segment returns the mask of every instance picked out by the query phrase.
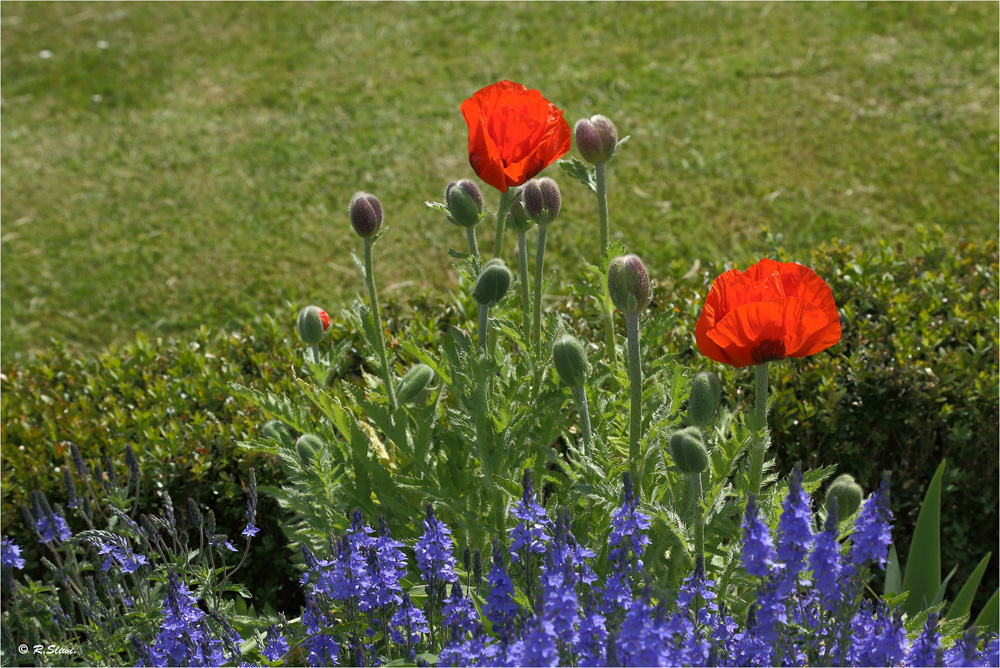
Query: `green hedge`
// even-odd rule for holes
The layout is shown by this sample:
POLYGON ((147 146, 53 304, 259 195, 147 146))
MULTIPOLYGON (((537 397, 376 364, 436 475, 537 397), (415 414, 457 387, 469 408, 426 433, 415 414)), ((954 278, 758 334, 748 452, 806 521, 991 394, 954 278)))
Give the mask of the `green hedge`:
MULTIPOLYGON (((805 360, 788 360, 772 365, 771 381, 775 397, 770 421, 779 465, 786 472, 800 459, 806 467, 832 463, 855 476, 868 491, 873 490, 883 469, 893 469, 893 498, 899 554, 905 559, 919 501, 941 458, 949 457, 944 499, 942 564, 948 569, 958 563, 952 596, 983 554, 997 551, 998 467, 998 361, 997 242, 945 245, 939 234, 928 238, 922 257, 905 257, 887 245, 867 254, 837 243, 818 249, 811 258, 787 258, 775 244, 769 256, 808 263, 830 283, 842 314, 844 339, 830 351, 805 360)), ((252 465, 262 485, 279 483, 281 474, 276 461, 238 449, 235 442, 257 434, 263 419, 253 408, 230 397, 227 385, 232 380, 254 389, 293 392, 293 370, 301 367, 300 347, 294 333, 295 305, 276 320, 266 317, 236 332, 212 333, 204 329, 185 342, 137 337, 135 341, 88 360, 74 359, 56 344, 48 355, 25 366, 3 368, 2 531, 16 537, 37 569, 36 541, 26 535, 17 507, 35 487, 45 490, 54 502, 65 499, 58 467, 69 465, 68 442, 77 443, 87 458, 120 457, 127 442, 134 446, 145 472, 144 493, 151 509, 159 489, 169 490, 183 524, 187 496, 216 509, 220 527, 236 533, 242 528, 245 499, 241 482, 252 465)), ((751 372, 714 365, 694 350, 694 325, 712 278, 727 267, 707 266, 692 269, 678 265, 650 269, 655 280, 653 310, 678 310, 677 327, 659 341, 646 341, 652 352, 672 352, 693 369, 712 368, 722 376, 727 400, 738 407, 750 406, 751 372)), ((278 524, 281 511, 264 496, 258 524, 263 528, 243 575, 259 605, 270 602, 278 609, 292 609, 300 595, 295 571, 278 524)), ((419 295, 406 307, 386 307, 389 329, 405 328, 407 340, 433 347, 451 324, 471 328, 475 311, 466 300, 444 305, 437 296, 419 295)), ((581 337, 600 338, 600 322, 587 298, 559 297, 557 306, 581 337)), ((334 331, 323 346, 359 339, 345 319, 332 312, 334 331)), ((350 377, 359 374, 359 356, 352 350, 340 371, 350 377)), ((979 591, 984 598, 997 587, 996 569, 991 569, 979 591)))

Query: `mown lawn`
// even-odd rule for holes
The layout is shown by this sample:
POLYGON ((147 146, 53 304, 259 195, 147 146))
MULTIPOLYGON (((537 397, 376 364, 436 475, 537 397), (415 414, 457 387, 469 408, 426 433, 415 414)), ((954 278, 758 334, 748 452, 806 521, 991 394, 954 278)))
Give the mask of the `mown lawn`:
MULTIPOLYGON (((998 7, 996 3, 678 4, 4 3, 0 8, 2 48, 2 288, 0 304, 4 364, 23 359, 57 337, 85 354, 143 331, 155 336, 229 325, 258 313, 281 314, 287 301, 335 306, 363 288, 349 255, 359 244, 347 224, 346 206, 354 190, 366 189, 381 197, 391 231, 378 246, 378 270, 385 300, 399 301, 411 286, 454 287, 447 247, 462 247, 463 235, 425 205, 452 179, 471 176, 459 103, 480 87, 506 77, 539 89, 573 121, 597 112, 609 115, 631 140, 609 168, 612 226, 628 247, 644 256, 654 275, 669 265, 724 258, 743 265, 767 251, 759 231, 767 226, 794 255, 836 235, 864 248, 887 236, 915 252, 921 226, 942 225, 955 239, 998 235, 998 7)), ((548 267, 569 276, 581 257, 595 258, 597 222, 590 194, 552 168, 547 173, 563 181, 565 212, 549 234, 548 267)), ((480 236, 489 250, 492 224, 480 236)))

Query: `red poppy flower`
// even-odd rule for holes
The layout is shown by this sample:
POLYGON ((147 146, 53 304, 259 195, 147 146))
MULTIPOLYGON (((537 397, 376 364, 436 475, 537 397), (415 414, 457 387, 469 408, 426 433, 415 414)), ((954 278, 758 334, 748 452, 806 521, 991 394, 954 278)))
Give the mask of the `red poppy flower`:
POLYGON ((720 275, 713 283, 696 326, 696 340, 700 352, 713 360, 738 367, 743 367, 786 358, 811 356, 837 343, 841 337, 841 324, 830 287, 809 268, 795 263, 784 263, 764 258, 744 272, 733 269, 720 275))
POLYGON ((326 312, 319 308, 319 313, 320 317, 323 327, 323 331, 324 333, 329 329, 330 325, 330 317, 326 312))
POLYGON ((545 99, 540 92, 510 81, 502 81, 482 89, 461 104, 461 111, 469 129, 469 158, 471 166, 483 181, 503 192, 509 188, 522 185, 570 149, 571 131, 563 116, 563 112, 545 99))

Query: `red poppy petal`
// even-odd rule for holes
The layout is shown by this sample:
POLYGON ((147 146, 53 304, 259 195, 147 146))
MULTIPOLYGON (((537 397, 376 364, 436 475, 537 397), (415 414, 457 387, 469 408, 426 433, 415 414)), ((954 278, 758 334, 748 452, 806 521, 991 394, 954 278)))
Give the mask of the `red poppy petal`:
POLYGON ((839 315, 834 307, 832 314, 824 307, 793 297, 792 301, 805 304, 800 313, 800 320, 796 323, 785 323, 790 327, 794 325, 799 335, 793 346, 791 341, 785 354, 789 357, 807 357, 827 349, 840 341, 842 333, 839 315))
POLYGON ((785 343, 785 305, 778 300, 747 303, 731 311, 706 334, 720 348, 730 364, 738 368, 753 365, 762 360, 754 359, 754 349, 766 341, 771 341, 785 343))

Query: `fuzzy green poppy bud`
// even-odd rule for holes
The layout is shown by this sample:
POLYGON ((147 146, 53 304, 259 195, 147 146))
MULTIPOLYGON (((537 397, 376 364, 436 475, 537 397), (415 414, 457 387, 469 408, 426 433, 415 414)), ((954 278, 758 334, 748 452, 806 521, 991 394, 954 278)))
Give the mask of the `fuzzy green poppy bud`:
POLYGON ((673 433, 670 439, 670 449, 675 464, 683 473, 700 473, 708 467, 709 457, 699 429, 689 427, 673 433))
POLYGON ((841 521, 851 516, 861 505, 863 495, 863 491, 850 474, 842 474, 832 482, 826 493, 826 505, 828 509, 832 498, 836 498, 838 521, 841 521))
POLYGON ((382 224, 383 212, 379 200, 373 195, 359 191, 353 196, 349 206, 349 212, 352 228, 362 238, 370 237, 377 233, 382 224))
POLYGON ((474 296, 477 302, 481 305, 490 307, 496 305, 506 294, 509 289, 513 279, 513 275, 502 259, 494 258, 489 261, 482 269, 475 285, 474 296))
POLYGON ((310 345, 317 344, 322 340, 329 328, 330 324, 330 319, 327 313, 315 306, 307 306, 299 312, 297 320, 297 326, 298 334, 303 343, 310 345))
POLYGON ((462 227, 472 227, 478 224, 482 218, 483 196, 478 186, 473 181, 465 179, 449 183, 445 192, 445 198, 449 212, 449 219, 452 223, 462 227))
POLYGON ((323 442, 317 436, 310 434, 304 434, 296 441, 295 448, 300 460, 304 465, 312 462, 316 455, 323 447, 323 442))
POLYGON ((633 254, 615 257, 608 266, 608 281, 609 293, 616 308, 625 314, 637 314, 645 310, 649 303, 650 283, 647 271, 641 259, 633 254))
POLYGON ((549 177, 543 177, 528 181, 524 186, 522 196, 525 213, 533 220, 541 225, 553 222, 558 215, 561 208, 561 194, 557 183, 549 177))
POLYGON ((404 376, 396 388, 396 395, 400 404, 406 404, 414 402, 422 393, 433 378, 434 374, 433 370, 427 364, 417 364, 410 369, 404 376))
POLYGON ((721 386, 716 375, 708 371, 702 371, 697 374, 693 380, 688 409, 688 418, 691 423, 702 428, 707 428, 713 422, 721 400, 721 386))
POLYGON ((609 119, 601 115, 596 115, 588 119, 580 119, 574 127, 575 142, 584 160, 594 165, 608 161, 612 158, 617 148, 618 136, 615 126, 609 119))
POLYGON ((526 214, 522 195, 519 191, 517 198, 512 205, 506 221, 506 226, 520 233, 526 232, 536 223, 526 214))
POLYGON ((291 436, 286 427, 280 420, 273 420, 266 423, 262 429, 262 435, 266 438, 271 439, 290 447, 292 444, 291 436))
POLYGON ((569 334, 565 334, 553 344, 553 355, 554 365, 560 377, 567 386, 576 387, 583 385, 589 373, 589 364, 583 346, 579 340, 569 334))

